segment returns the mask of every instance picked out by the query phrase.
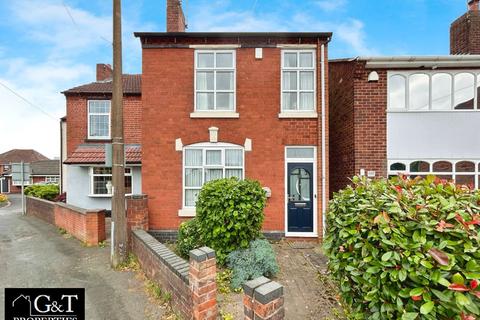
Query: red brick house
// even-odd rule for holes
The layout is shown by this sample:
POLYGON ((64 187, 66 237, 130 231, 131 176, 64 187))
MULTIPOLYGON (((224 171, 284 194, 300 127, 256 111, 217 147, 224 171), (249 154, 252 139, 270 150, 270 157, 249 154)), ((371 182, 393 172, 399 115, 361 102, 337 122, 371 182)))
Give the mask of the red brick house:
POLYGON ((0 154, 0 193, 21 193, 21 186, 16 184, 12 180, 11 171, 13 163, 21 163, 22 161, 29 164, 36 161, 44 160, 48 160, 48 158, 36 151, 31 149, 13 149, 4 153, 0 154))
MULTIPOLYGON (((98 64, 96 68, 96 81, 91 83, 72 88, 62 92, 66 98, 66 117, 61 120, 62 150, 62 190, 67 193, 67 203, 79 207, 87 209, 111 209, 111 168, 105 167, 105 144, 111 143, 111 122, 112 70, 110 65, 98 64)), ((128 193, 141 194, 141 123, 142 112, 141 89, 141 75, 135 74, 123 74, 124 108, 124 128, 126 156, 126 189, 128 193)))
POLYGON ((60 160, 42 160, 40 161, 35 161, 30 164, 30 175, 32 184, 60 184, 60 160))
POLYGON ((348 185, 350 177, 361 174, 371 177, 384 177, 401 173, 417 176, 432 174, 464 184, 469 184, 478 188, 480 184, 480 134, 477 127, 480 122, 480 23, 479 0, 469 0, 468 12, 451 24, 451 55, 437 56, 360 57, 349 59, 332 60, 329 64, 330 86, 330 165, 331 193, 348 185))
POLYGON ((142 127, 142 191, 149 196, 149 228, 160 236, 176 234, 179 224, 186 219, 195 215, 195 203, 199 190, 205 182, 222 177, 258 179, 268 192, 264 232, 272 236, 307 237, 316 238, 321 236, 328 188, 328 49, 331 33, 248 33, 186 32, 181 6, 179 0, 167 0, 167 32, 135 33, 142 45, 142 104, 143 108, 142 127))

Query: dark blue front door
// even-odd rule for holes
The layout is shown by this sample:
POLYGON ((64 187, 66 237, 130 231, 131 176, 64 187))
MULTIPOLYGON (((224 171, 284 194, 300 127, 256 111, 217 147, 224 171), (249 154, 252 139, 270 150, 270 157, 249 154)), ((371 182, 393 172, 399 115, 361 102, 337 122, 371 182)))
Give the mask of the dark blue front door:
POLYGON ((288 205, 288 232, 313 232, 314 217, 313 214, 313 163, 289 163, 287 167, 287 189, 288 205))

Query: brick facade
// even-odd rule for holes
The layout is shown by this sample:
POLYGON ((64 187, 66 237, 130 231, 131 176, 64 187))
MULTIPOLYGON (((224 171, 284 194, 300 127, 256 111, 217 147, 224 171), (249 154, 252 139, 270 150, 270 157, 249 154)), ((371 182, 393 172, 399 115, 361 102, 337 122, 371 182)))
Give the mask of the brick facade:
POLYGON ((187 33, 184 38, 148 38, 148 48, 144 46, 143 53, 142 98, 143 107, 142 136, 142 189, 149 197, 149 222, 150 230, 176 230, 183 219, 178 216, 178 210, 182 208, 182 152, 175 151, 175 140, 181 138, 184 146, 196 143, 209 141, 209 127, 218 127, 218 141, 243 146, 246 138, 251 139, 253 148, 251 152, 245 152, 245 177, 260 180, 262 186, 271 187, 272 195, 268 200, 265 214, 264 231, 285 231, 285 147, 298 145, 307 146, 317 146, 317 184, 318 230, 321 230, 321 203, 322 181, 321 155, 328 150, 321 150, 321 103, 320 44, 327 44, 327 39, 269 38, 189 38, 187 33), (239 119, 191 119, 190 115, 194 110, 194 49, 189 49, 187 45, 199 43, 206 44, 232 43, 239 44, 246 47, 236 49, 236 111, 239 115, 239 119), (299 42, 317 45, 317 105, 318 119, 280 119, 281 49, 276 47, 276 43, 297 43, 299 42), (263 47, 263 59, 255 59, 255 46, 263 47))
POLYGON ((462 54, 480 54, 480 10, 470 10, 454 22, 452 23, 450 31, 450 53, 455 55, 462 54))
POLYGON ((70 234, 89 245, 97 245, 106 239, 105 226, 105 210, 85 210, 61 203, 57 203, 32 197, 26 197, 26 211, 27 215, 31 215, 64 229, 70 234))
POLYGON ((387 176, 387 141, 386 137, 387 123, 386 111, 387 105, 387 70, 376 70, 379 75, 379 81, 369 82, 367 77, 372 70, 365 69, 365 62, 352 60, 350 61, 336 61, 330 63, 330 76, 331 82, 329 95, 331 107, 330 112, 330 160, 332 164, 330 172, 331 185, 330 194, 346 186, 349 182, 349 178, 359 174, 361 169, 367 171, 375 171, 376 177, 387 176))
POLYGON ((259 278, 246 282, 243 286, 243 290, 244 320, 282 320, 285 316, 283 286, 265 277, 259 277, 259 278))
MULTIPOLYGON (((88 100, 103 99, 111 100, 111 94, 70 94, 66 96, 67 124, 67 157, 71 156, 77 147, 82 144, 103 144, 111 141, 100 140, 88 140, 88 129, 87 108, 88 100)), ((142 108, 141 95, 128 95, 123 98, 124 114, 124 135, 126 144, 140 144, 141 140, 141 130, 142 108)))

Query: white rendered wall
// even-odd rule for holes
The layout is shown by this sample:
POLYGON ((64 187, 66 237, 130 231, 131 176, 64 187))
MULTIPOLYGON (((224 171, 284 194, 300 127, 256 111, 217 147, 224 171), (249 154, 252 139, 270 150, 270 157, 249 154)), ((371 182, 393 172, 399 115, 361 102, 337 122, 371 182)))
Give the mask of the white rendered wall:
MULTIPOLYGON (((91 184, 89 167, 69 165, 68 167, 65 189, 67 193, 67 203, 85 209, 102 209, 111 210, 111 197, 94 197, 90 196, 90 186, 91 184)), ((141 194, 141 167, 135 166, 137 167, 132 167, 132 194, 141 194)))
POLYGON ((428 159, 480 159, 480 112, 476 111, 451 111, 447 112, 387 112, 387 158, 399 160, 404 159, 413 159, 417 160, 428 159))

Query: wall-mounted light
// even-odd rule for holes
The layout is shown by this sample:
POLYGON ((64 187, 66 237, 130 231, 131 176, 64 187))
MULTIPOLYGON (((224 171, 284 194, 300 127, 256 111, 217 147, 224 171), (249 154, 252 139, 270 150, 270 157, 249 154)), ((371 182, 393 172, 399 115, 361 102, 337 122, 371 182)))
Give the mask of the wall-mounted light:
POLYGON ((369 73, 368 78, 368 82, 378 82, 379 80, 379 74, 375 71, 373 71, 369 73))

